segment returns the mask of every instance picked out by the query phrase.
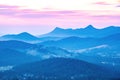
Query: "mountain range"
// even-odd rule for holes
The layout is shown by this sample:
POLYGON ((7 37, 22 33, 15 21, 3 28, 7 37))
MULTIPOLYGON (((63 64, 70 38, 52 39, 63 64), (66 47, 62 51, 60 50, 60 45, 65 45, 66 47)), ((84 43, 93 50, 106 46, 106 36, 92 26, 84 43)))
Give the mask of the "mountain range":
POLYGON ((53 47, 45 47, 41 45, 27 43, 25 42, 13 40, 9 40, 11 41, 0 41, 0 59, 1 57, 0 61, 1 63, 0 65, 3 66, 13 65, 22 64, 26 62, 29 62, 39 60, 45 59, 53 57, 69 57, 71 54, 72 53, 68 51, 61 48, 53 47))
POLYGON ((45 80, 46 78, 50 80, 80 80, 78 79, 85 80, 93 79, 98 80, 108 80, 113 79, 117 76, 119 75, 117 74, 114 75, 114 72, 110 72, 110 71, 100 66, 93 64, 83 61, 75 59, 65 58, 50 58, 52 59, 48 59, 40 61, 29 63, 17 66, 16 66, 12 69, 6 73, 8 77, 7 76, 8 80, 10 76, 11 80, 12 80, 13 75, 15 77, 16 75, 16 79, 20 79, 21 80, 25 78, 26 80, 30 80, 32 79, 36 80, 40 79, 41 80, 45 80), (13 74, 8 74, 11 73, 13 74))
POLYGON ((97 37, 98 38, 108 36, 116 33, 120 33, 120 27, 113 26, 105 27, 107 28, 98 29, 92 26, 93 25, 88 25, 88 26, 84 28, 74 29, 64 29, 57 27, 52 31, 49 33, 42 35, 40 36, 47 36, 52 37, 50 36, 54 37, 52 36, 57 37, 68 37, 72 36, 83 37, 97 37))
POLYGON ((24 33, 16 34, 12 34, 0 36, 2 37, 0 39, 3 40, 13 40, 26 41, 36 41, 40 39, 26 32, 22 32, 24 33))
POLYGON ((91 25, 86 26, 88 27, 77 29, 64 29, 57 27, 52 31, 49 33, 39 36, 35 36, 26 32, 25 32, 18 34, 14 34, 4 35, 0 37, 0 80, 120 80, 120 76, 119 78, 120 72, 120 27, 111 26, 106 28, 98 29, 95 28, 91 25))
POLYGON ((35 36, 29 33, 25 32, 18 34, 14 34, 4 35, 0 37, 0 40, 16 40, 35 43, 46 41, 53 40, 59 40, 63 38, 74 36, 84 38, 92 37, 95 38, 100 38, 104 37, 118 33, 120 33, 120 27, 113 26, 105 27, 107 28, 98 29, 92 26, 93 25, 88 25, 88 26, 84 28, 72 29, 64 29, 57 27, 52 31, 46 34, 39 36, 35 36))
POLYGON ((40 43, 41 45, 50 46, 55 46, 63 48, 70 50, 75 50, 87 48, 93 47, 101 45, 113 45, 111 46, 115 45, 113 46, 119 46, 120 40, 120 33, 116 33, 116 34, 111 35, 101 38, 91 38, 93 37, 89 38, 91 37, 85 38, 83 38, 74 36, 68 37, 55 41, 51 40, 52 41, 45 41, 40 43))

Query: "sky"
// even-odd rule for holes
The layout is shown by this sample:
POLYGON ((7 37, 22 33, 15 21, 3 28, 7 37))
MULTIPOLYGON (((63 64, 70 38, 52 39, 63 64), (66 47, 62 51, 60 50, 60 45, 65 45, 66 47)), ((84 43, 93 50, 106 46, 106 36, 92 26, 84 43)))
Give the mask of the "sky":
POLYGON ((110 26, 120 26, 120 0, 0 0, 0 35, 7 34, 15 34, 23 32, 28 32, 32 34, 37 35, 43 34, 49 32, 55 28, 55 27, 68 28, 73 28, 73 29, 77 28, 81 28, 85 27, 90 24, 91 24, 97 28, 102 28, 110 26))

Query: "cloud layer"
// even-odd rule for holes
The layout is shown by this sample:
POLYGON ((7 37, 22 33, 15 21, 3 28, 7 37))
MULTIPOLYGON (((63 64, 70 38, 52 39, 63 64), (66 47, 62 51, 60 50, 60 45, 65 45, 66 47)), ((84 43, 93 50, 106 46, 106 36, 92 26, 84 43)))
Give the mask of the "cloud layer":
POLYGON ((86 8, 84 7, 83 9, 78 7, 82 7, 80 6, 77 7, 80 9, 72 9, 72 8, 67 10, 65 9, 61 9, 49 8, 45 7, 41 9, 37 9, 27 8, 24 6, 11 5, 3 4, 0 5, 0 28, 2 33, 10 32, 16 32, 12 29, 13 27, 16 31, 17 32, 28 31, 32 32, 34 29, 34 33, 43 33, 49 31, 55 27, 57 26, 61 26, 62 28, 66 28, 70 27, 73 28, 84 27, 90 24, 94 24, 92 25, 99 27, 97 28, 104 27, 111 25, 120 26, 120 22, 119 24, 120 19, 120 15, 119 2, 118 2, 115 4, 109 1, 94 1, 96 2, 88 3, 88 5, 91 5, 90 9, 86 8), (92 8, 94 8, 95 6, 95 9, 91 9, 92 8))

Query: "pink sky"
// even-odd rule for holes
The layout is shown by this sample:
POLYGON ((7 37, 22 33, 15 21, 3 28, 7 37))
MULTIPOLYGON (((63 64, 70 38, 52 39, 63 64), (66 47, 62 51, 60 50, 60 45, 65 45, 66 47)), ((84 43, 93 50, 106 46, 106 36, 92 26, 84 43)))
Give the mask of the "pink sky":
POLYGON ((56 27, 67 28, 79 28, 84 27, 90 24, 91 24, 98 28, 101 28, 113 25, 116 26, 120 26, 120 0, 28 0, 0 0, 0 34, 12 33, 29 32, 36 35, 41 34, 48 32, 52 30, 56 27))

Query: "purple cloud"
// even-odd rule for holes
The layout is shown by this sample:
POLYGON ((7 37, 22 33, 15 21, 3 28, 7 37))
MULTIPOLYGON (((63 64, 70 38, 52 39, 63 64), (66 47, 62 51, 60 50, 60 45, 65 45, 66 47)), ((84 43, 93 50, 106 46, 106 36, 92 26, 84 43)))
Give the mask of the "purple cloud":
POLYGON ((16 6, 13 6, 5 5, 0 5, 0 15, 11 15, 11 16, 15 15, 18 11, 16 10, 20 7, 16 6))
POLYGON ((18 6, 14 6, 4 5, 0 5, 0 9, 3 8, 7 8, 5 9, 12 8, 12 9, 15 8, 20 8, 18 6))
POLYGON ((74 16, 78 16, 89 15, 84 11, 74 11, 70 10, 56 11, 40 11, 29 9, 19 9, 19 7, 17 6, 12 6, 0 5, 0 15, 9 16, 21 18, 59 18, 63 17, 67 16, 65 17, 69 16, 70 17, 74 16))
POLYGON ((101 5, 112 5, 106 2, 96 2, 92 4, 101 5))
MULTIPOLYGON (((84 24, 84 25, 89 24, 109 24, 109 25, 113 23, 118 24, 119 24, 120 19, 120 15, 110 15, 108 11, 104 10, 63 10, 59 11, 55 10, 45 10, 41 11, 29 9, 22 9, 18 6, 14 6, 0 5, 0 24, 19 25, 17 24, 22 25, 40 25, 51 26, 49 25, 56 26, 77 26, 84 24), (108 12, 108 14, 104 15, 99 15, 105 13, 108 12), (99 16, 94 16, 97 15, 99 16)), ((117 12, 111 11, 111 13, 115 13, 117 12)))
POLYGON ((91 16, 94 18, 98 18, 101 19, 99 18, 106 19, 112 19, 110 20, 116 19, 120 19, 120 15, 99 15, 95 16, 91 16))
POLYGON ((86 14, 81 11, 33 11, 29 12, 25 11, 26 12, 21 11, 23 12, 21 13, 16 17, 30 18, 58 18, 63 17, 67 16, 65 17, 70 16, 68 17, 77 16, 82 16, 86 14))
POLYGON ((120 7, 120 5, 115 6, 118 7, 120 7))
MULTIPOLYGON (((109 18, 116 19, 120 18, 120 15, 108 15, 110 14, 106 15, 101 15, 95 16, 90 14, 93 13, 97 15, 98 12, 92 11, 88 10, 90 11, 80 10, 70 10, 56 11, 40 11, 29 9, 20 9, 20 7, 18 6, 12 6, 4 5, 0 5, 0 15, 8 16, 16 18, 29 18, 34 19, 47 18, 51 19, 53 18, 60 19, 64 19, 64 18, 68 19, 66 18, 70 19, 85 18, 109 18)), ((98 2, 95 4, 102 4, 100 5, 106 4, 108 3, 102 2, 98 2)), ((105 12, 104 10, 103 12, 105 12)))

